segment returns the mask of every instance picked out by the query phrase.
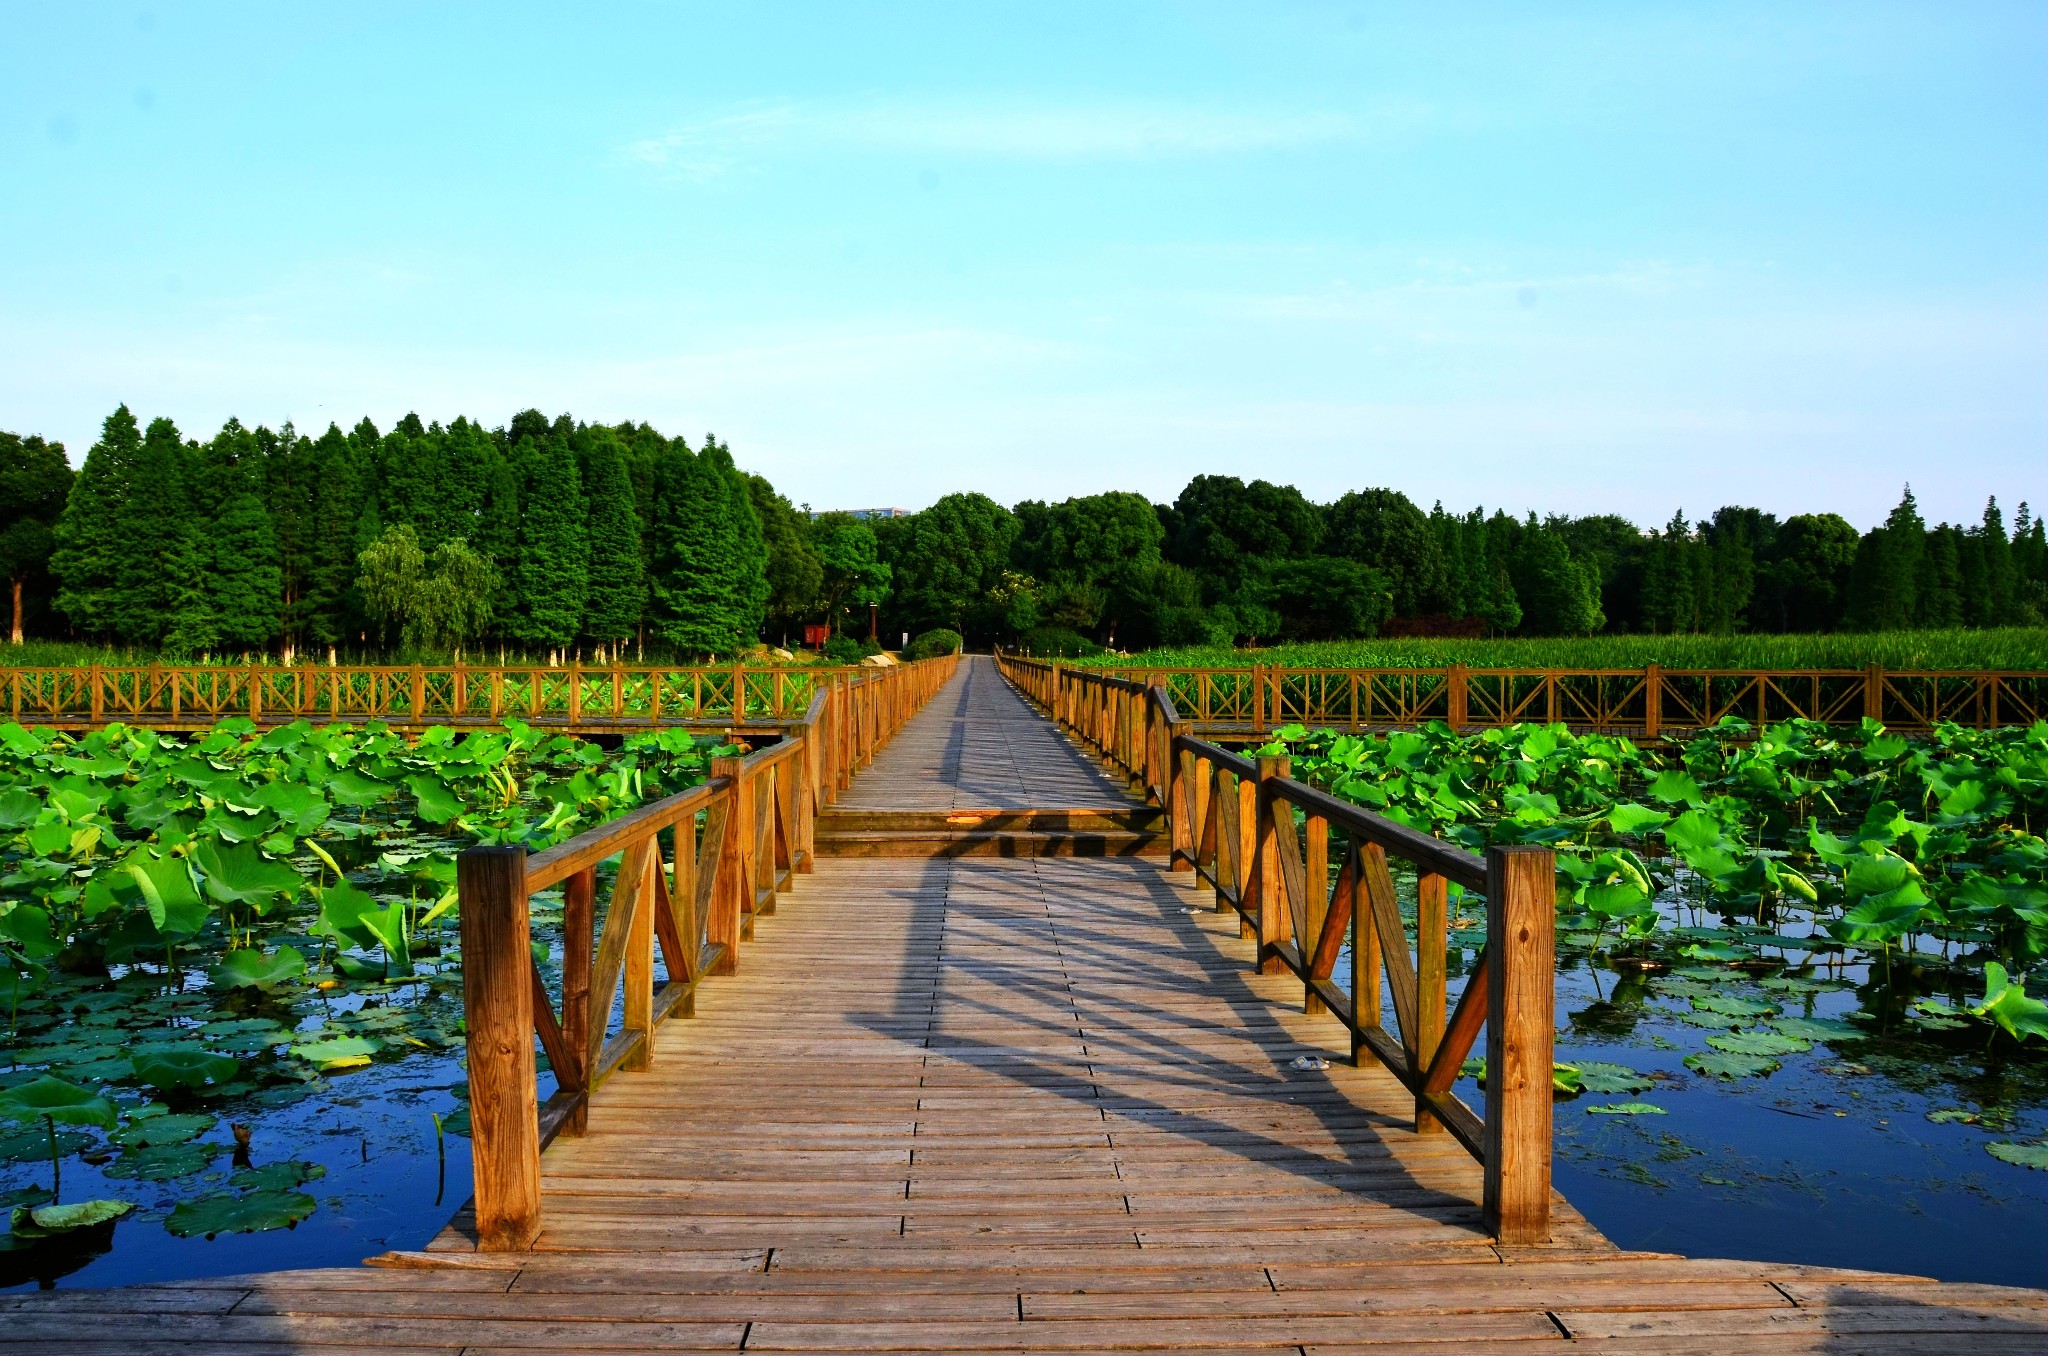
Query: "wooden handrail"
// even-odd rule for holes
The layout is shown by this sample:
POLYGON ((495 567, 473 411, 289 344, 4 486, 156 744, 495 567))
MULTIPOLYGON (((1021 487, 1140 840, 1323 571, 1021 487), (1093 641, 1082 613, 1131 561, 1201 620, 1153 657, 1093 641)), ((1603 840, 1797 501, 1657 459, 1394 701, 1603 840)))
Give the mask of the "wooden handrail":
POLYGON ((112 722, 198 729, 237 715, 264 724, 380 720, 402 727, 454 724, 489 727, 514 719, 560 727, 608 731, 669 724, 767 728, 790 723, 836 682, 857 682, 878 670, 862 666, 758 667, 744 666, 344 665, 150 666, 0 667, 0 703, 7 719, 26 724, 88 726, 112 722))
POLYGON ((1708 727, 1731 715, 1758 725, 1796 717, 1850 727, 1869 717, 1897 730, 1927 730, 1944 721, 1982 729, 2048 719, 2048 670, 1887 670, 1874 665, 1859 669, 1672 669, 1654 663, 1641 668, 1520 669, 1467 667, 1357 669, 1255 665, 1237 668, 1152 667, 1080 668, 1001 653, 1005 673, 1048 708, 1063 713, 1095 708, 1111 690, 1162 685, 1198 732, 1262 733, 1290 723, 1351 730, 1409 727, 1440 719, 1456 729, 1495 727, 1533 721, 1650 738, 1708 727))
MULTIPOLYGON (((708 780, 533 855, 518 846, 469 848, 457 857, 478 1247, 484 1251, 525 1250, 541 1229, 539 1154, 558 1133, 583 1133, 592 1093, 613 1073, 647 1068, 661 1022, 694 1013, 694 993, 705 976, 733 973, 756 918, 773 912, 776 897, 813 866, 816 813, 835 798, 865 761, 956 673, 957 655, 905 665, 841 673, 811 693, 801 717, 784 730, 781 742, 742 757, 714 759, 708 780), (560 1013, 530 948, 529 897, 559 883, 564 888, 560 1013), (601 862, 619 859, 600 930, 595 915, 601 862), (534 1050, 536 1040, 546 1054, 558 1088, 540 1104, 534 1050), (619 1030, 608 1031, 615 996, 623 994, 619 1030), (657 946, 667 977, 656 984, 657 946)), ((733 691, 748 692, 746 675, 728 673, 733 691)))
POLYGON ((1494 847, 1479 856, 1291 779, 1287 757, 1248 758, 1197 739, 1166 686, 998 656, 1006 677, 1168 812, 1173 870, 1191 870, 1212 887, 1217 910, 1237 913, 1242 937, 1256 940, 1259 970, 1301 979, 1305 1013, 1333 1015, 1350 1033, 1354 1062, 1371 1054, 1413 1095, 1417 1133, 1448 1132, 1483 1165, 1483 1210, 1488 1227, 1503 1244, 1542 1243, 1549 1235, 1554 997, 1555 853, 1539 847, 1494 847), (1447 1023, 1449 892, 1453 885, 1486 898, 1487 938, 1447 1023), (1450 1091, 1482 1029, 1487 1037, 1484 1119, 1450 1091), (1415 870, 1416 934, 1411 947, 1389 858, 1407 861, 1415 870), (1348 992, 1333 976, 1348 940, 1352 967, 1348 992), (1382 992, 1391 999, 1396 1030, 1383 1024, 1382 992))

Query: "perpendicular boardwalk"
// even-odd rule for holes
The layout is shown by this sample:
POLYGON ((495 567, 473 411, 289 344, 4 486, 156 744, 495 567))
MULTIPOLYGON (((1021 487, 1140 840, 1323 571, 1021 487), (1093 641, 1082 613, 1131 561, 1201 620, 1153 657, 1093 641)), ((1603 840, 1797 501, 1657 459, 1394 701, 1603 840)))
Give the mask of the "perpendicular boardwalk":
MULTIPOLYGON (((739 973, 701 988, 694 1018, 663 1024, 650 1068, 617 1075, 594 1095, 585 1135, 558 1138, 542 1159, 542 1227, 531 1252, 475 1253, 460 1218, 426 1249, 368 1267, 0 1298, 0 1345, 55 1351, 547 1350, 1178 1351, 2040 1351, 2048 1341, 2048 1294, 1770 1263, 1695 1260, 1620 1251, 1559 1199, 1547 1247, 1501 1250, 1482 1229, 1479 1165, 1448 1136, 1413 1133, 1414 1097, 1378 1064, 1353 1068, 1344 1030, 1303 1012, 1293 976, 1256 974, 1252 943, 1156 857, 829 857, 758 926, 739 973)), ((977 660, 885 747, 840 805, 861 811, 1130 807, 1131 797, 977 660)))

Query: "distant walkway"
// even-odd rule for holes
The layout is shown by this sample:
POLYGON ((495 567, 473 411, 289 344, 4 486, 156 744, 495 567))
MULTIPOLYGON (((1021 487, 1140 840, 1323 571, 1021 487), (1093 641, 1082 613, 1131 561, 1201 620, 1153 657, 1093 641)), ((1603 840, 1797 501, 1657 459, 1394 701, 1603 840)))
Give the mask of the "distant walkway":
POLYGON ((969 656, 954 679, 886 745, 837 804, 847 810, 1091 808, 1122 808, 1134 803, 1129 792, 1020 697, 1001 676, 990 656, 969 656))

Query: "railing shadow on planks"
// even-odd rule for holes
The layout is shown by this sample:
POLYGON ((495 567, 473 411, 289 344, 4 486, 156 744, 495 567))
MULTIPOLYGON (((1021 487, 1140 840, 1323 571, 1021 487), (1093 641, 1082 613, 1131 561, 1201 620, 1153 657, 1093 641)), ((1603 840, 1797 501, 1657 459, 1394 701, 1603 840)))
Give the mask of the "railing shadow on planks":
POLYGON ((1072 700, 1091 700, 1077 675, 1101 673, 1145 685, 1164 684, 1177 709, 1200 732, 1264 732, 1292 722, 1341 729, 1412 727, 1439 719, 1460 730, 1536 722, 1562 722, 1577 730, 1649 736, 1707 728, 1730 716, 1759 726, 1792 718, 1852 727, 1868 717, 1897 730, 1927 730, 1944 721, 1984 729, 2048 718, 2048 671, 1891 671, 1875 665, 1859 670, 1686 670, 1652 664, 1640 669, 1526 670, 1469 667, 1362 669, 1297 668, 1260 664, 1239 668, 1078 667, 1006 656, 1006 661, 1049 669, 1051 685, 1072 700))
POLYGON ((743 757, 712 760, 707 781, 533 855, 518 846, 469 848, 457 860, 473 1158, 475 1231, 480 1251, 525 1250, 540 1230, 540 1153, 557 1134, 584 1132, 592 1093, 616 1071, 648 1068, 660 1023, 693 1014, 695 990, 706 976, 732 974, 756 917, 774 912, 775 897, 811 869, 816 816, 874 754, 955 672, 957 655, 834 678, 815 692, 801 718, 784 729, 779 742, 743 757), (564 890, 559 1016, 532 948, 529 898, 556 885, 564 890), (538 1097, 535 1040, 546 1053, 558 1089, 543 1104, 538 1097), (597 905, 600 864, 618 860, 600 930, 597 905))
POLYGON ((1493 847, 1484 858, 1337 799, 1290 776, 1286 757, 1248 758, 1195 738, 1161 678, 1147 683, 998 655, 1004 676, 1168 812, 1173 870, 1195 872, 1214 887, 1217 910, 1236 910, 1243 937, 1257 939, 1261 972, 1295 974, 1303 981, 1305 1012, 1331 1014, 1349 1030, 1354 1062, 1370 1052, 1414 1095, 1417 1133, 1449 1133, 1483 1165, 1483 1213, 1488 1228, 1503 1245, 1538 1244, 1549 1237, 1554 1029, 1554 852, 1536 847, 1493 847), (1486 899, 1486 937, 1457 1005, 1446 1021, 1451 890, 1486 899), (1485 1114, 1482 1120, 1451 1089, 1482 1028, 1486 1034, 1485 1114), (1412 952, 1389 859, 1413 867, 1416 928, 1412 952), (1349 992, 1333 976, 1348 940, 1351 966, 1349 992), (1389 998, 1398 1031, 1384 1028, 1383 997, 1389 998))

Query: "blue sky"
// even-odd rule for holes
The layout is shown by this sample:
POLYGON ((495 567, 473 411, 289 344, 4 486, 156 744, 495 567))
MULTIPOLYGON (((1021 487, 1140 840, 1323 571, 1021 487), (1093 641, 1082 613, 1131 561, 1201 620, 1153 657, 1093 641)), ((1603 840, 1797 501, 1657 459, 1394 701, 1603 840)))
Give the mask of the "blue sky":
POLYGON ((0 427, 63 438, 77 460, 117 401, 204 435, 232 413, 250 422, 477 417, 495 425, 523 406, 720 437, 800 503, 920 505, 959 488, 1011 501, 1125 488, 1168 499, 1196 472, 1292 481, 1317 498, 1384 483, 1427 503, 1628 514, 1645 524, 1731 502, 1878 520, 1909 478, 1931 517, 1976 517, 1986 494, 2048 502, 2048 4, 1195 4, 43 5, 0 2, 0 427))

